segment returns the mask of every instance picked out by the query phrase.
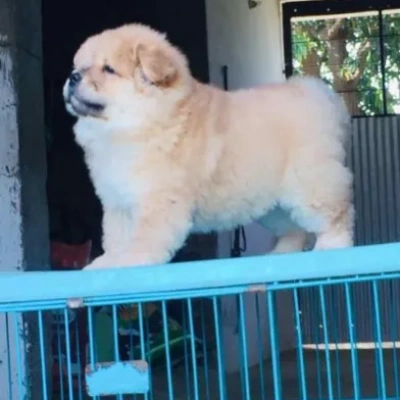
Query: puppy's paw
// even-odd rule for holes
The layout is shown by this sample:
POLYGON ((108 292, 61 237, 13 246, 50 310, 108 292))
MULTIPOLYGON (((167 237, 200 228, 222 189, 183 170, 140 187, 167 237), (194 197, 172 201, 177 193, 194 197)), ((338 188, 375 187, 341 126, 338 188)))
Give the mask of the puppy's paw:
POLYGON ((104 269, 111 268, 115 267, 115 260, 114 260, 106 255, 101 255, 103 256, 100 256, 94 260, 83 269, 85 270, 104 269))
POLYGON ((346 248, 354 246, 353 238, 352 233, 347 231, 339 232, 334 231, 332 232, 328 232, 318 235, 316 243, 313 250, 322 250, 337 249, 346 248))
POLYGON ((139 254, 135 255, 129 254, 118 254, 114 255, 110 254, 105 254, 95 259, 91 264, 90 264, 85 267, 84 270, 104 269, 119 268, 124 268, 141 266, 150 265, 158 263, 153 254, 139 254))

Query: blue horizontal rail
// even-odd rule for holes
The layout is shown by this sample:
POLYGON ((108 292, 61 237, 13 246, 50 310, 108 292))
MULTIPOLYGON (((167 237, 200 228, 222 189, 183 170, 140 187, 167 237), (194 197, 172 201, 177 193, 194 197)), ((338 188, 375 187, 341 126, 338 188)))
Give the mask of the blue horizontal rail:
POLYGON ((37 301, 52 301, 75 298, 89 298, 149 294, 185 290, 193 290, 252 285, 263 283, 286 282, 297 280, 319 279, 358 275, 400 272, 400 244, 391 244, 357 247, 345 249, 239 258, 240 259, 224 259, 142 267, 105 269, 96 271, 36 272, 0 273, 0 304, 37 301))

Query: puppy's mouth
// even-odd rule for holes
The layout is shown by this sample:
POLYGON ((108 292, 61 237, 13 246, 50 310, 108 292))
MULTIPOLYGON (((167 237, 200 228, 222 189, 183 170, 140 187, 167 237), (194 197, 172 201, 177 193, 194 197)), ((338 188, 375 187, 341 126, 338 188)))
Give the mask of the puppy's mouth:
POLYGON ((73 115, 77 117, 87 117, 85 116, 99 117, 105 109, 105 105, 104 104, 88 101, 79 97, 73 95, 66 98, 66 107, 69 112, 73 115))

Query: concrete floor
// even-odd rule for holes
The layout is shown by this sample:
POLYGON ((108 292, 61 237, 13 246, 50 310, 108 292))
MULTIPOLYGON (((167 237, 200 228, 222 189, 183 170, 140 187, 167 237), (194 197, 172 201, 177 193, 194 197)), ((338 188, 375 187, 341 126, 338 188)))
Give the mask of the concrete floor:
MULTIPOLYGON (((173 400, 215 400, 220 399, 218 371, 216 367, 216 361, 210 356, 208 376, 203 366, 199 365, 197 373, 198 397, 194 396, 193 371, 189 370, 190 384, 187 384, 185 364, 173 369, 173 400)), ((306 399, 329 399, 327 373, 327 365, 324 351, 304 350, 304 357, 306 393, 306 399)), ((355 395, 352 370, 351 352, 347 350, 329 352, 332 389, 332 399, 355 399, 355 395)), ((385 398, 377 388, 381 386, 377 378, 379 370, 376 365, 377 353, 373 350, 357 350, 360 394, 359 399, 380 399, 385 398)), ((280 355, 281 393, 280 400, 293 400, 302 399, 298 374, 298 368, 297 353, 293 351, 280 355)), ((262 379, 259 366, 254 367, 249 370, 249 399, 254 400, 267 400, 274 399, 273 376, 273 370, 271 360, 267 360, 263 365, 264 373, 262 379)), ((400 393, 396 393, 396 382, 400 386, 399 370, 400 364, 400 355, 394 354, 393 349, 385 349, 383 354, 386 398, 400 399, 400 393)), ((152 369, 152 390, 146 400, 170 400, 165 369, 152 369)), ((247 399, 242 389, 240 373, 234 373, 225 376, 226 388, 226 394, 224 398, 230 400, 247 399)), ((124 396, 122 400, 145 400, 141 394, 136 396, 124 396)), ((114 399, 117 397, 113 396, 100 399, 114 399)), ((77 393, 73 398, 80 399, 77 393)), ((56 396, 53 400, 60 398, 56 396)), ((68 395, 63 398, 68 399, 68 395)))
MULTIPOLYGON (((329 399, 327 373, 327 365, 324 351, 319 351, 318 356, 316 350, 308 350, 304 353, 304 358, 307 399, 329 399), (319 389, 317 381, 321 382, 319 389)), ((351 357, 351 351, 343 350, 337 353, 333 351, 329 353, 332 384, 332 398, 339 399, 346 399, 355 398, 351 357)), ((358 350, 360 398, 383 398, 378 389, 377 380, 376 354, 374 350, 358 350)), ((289 352, 281 355, 280 366, 282 392, 280 398, 284 400, 293 400, 302 398, 299 387, 298 370, 298 364, 296 352, 289 352)), ((274 399, 272 365, 270 360, 264 363, 264 395, 262 394, 260 368, 256 366, 249 371, 250 392, 248 397, 254 400, 274 399)), ((400 356, 394 357, 393 350, 384 350, 383 353, 386 396, 399 398, 400 394, 396 394, 395 382, 400 382, 395 373, 397 368, 396 363, 400 364, 400 356)), ((207 394, 205 372, 201 366, 198 371, 199 399, 210 400, 219 399, 218 371, 213 367, 208 375, 209 389, 207 394)), ((173 373, 173 399, 178 400, 198 399, 192 393, 188 393, 185 376, 185 368, 181 367, 173 373)), ((153 399, 158 400, 169 400, 168 389, 165 371, 153 371, 153 399)), ((247 399, 242 390, 240 374, 226 375, 227 400, 247 399)))

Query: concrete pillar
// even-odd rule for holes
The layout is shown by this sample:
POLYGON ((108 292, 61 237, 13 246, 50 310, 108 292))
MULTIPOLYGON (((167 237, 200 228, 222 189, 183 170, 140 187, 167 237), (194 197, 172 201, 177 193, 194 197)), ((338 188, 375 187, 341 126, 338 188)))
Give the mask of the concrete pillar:
MULTIPOLYGON (((25 271, 48 268, 48 217, 45 185, 46 177, 42 74, 41 0, 0 0, 0 273, 6 271, 25 271)), ((41 382, 37 314, 0 314, 0 400, 19 399, 44 399, 41 382)), ((46 355, 50 348, 46 341, 46 355)), ((47 370, 51 364, 47 358, 47 370)), ((45 331, 45 337, 49 339, 49 334, 45 331)))

